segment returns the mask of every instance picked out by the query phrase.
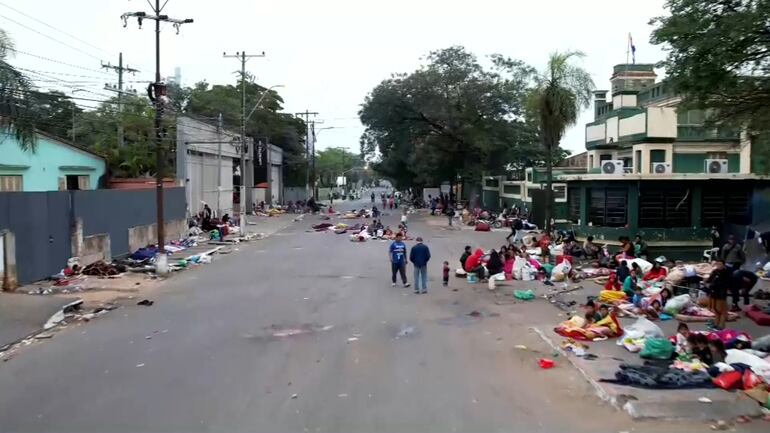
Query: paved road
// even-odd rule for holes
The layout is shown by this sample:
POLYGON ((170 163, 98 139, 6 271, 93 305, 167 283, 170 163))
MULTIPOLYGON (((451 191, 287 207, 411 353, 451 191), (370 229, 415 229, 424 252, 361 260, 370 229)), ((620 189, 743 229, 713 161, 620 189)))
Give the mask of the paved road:
MULTIPOLYGON (((429 295, 415 296, 408 290, 389 287, 385 242, 350 243, 345 236, 304 232, 315 219, 306 219, 263 241, 256 242, 211 264, 175 276, 156 297, 154 307, 127 306, 88 324, 63 330, 53 340, 31 347, 0 367, 0 430, 7 432, 169 432, 173 431, 345 432, 534 432, 594 432, 630 430, 630 421, 622 414, 600 404, 586 384, 567 366, 545 371, 536 367, 537 353, 514 349, 515 343, 546 351, 542 342, 528 330, 525 308, 512 313, 510 306, 483 306, 474 292, 456 281, 457 293, 434 284, 429 295), (476 319, 465 315, 474 308, 488 316, 476 319)), ((430 277, 439 277, 440 259, 456 256, 457 239, 414 221, 412 233, 430 233, 434 259, 430 277)), ((634 431, 659 430, 659 425, 637 424, 634 431)), ((385 218, 395 224, 396 215, 385 218)))

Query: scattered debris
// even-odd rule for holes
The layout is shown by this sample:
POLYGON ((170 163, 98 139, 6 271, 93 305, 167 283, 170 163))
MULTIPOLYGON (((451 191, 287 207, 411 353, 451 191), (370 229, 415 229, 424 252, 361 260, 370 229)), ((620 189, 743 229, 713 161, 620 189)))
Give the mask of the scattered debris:
POLYGON ((473 317, 481 317, 482 315, 482 313, 476 310, 474 310, 466 315, 473 317))
POLYGON ((541 369, 550 369, 554 367, 555 365, 554 361, 550 359, 546 358, 543 358, 539 359, 538 363, 541 369))
POLYGON ((515 345, 514 348, 522 350, 527 350, 528 348, 527 346, 519 344, 520 345, 515 345))
POLYGON ((46 330, 52 329, 54 327, 58 324, 64 321, 65 317, 64 312, 63 310, 60 310, 50 317, 46 323, 44 324, 43 329, 46 330))
POLYGON ((144 299, 138 302, 137 301, 137 305, 148 306, 152 306, 154 303, 154 301, 148 299, 144 299))
POLYGON ((347 339, 347 341, 348 343, 357 341, 360 340, 356 337, 351 337, 347 339))
POLYGON ((711 404, 712 402, 712 400, 706 397, 701 397, 697 399, 699 402, 707 404, 711 404))
POLYGON ((407 325, 402 325, 402 326, 397 334, 396 339, 404 337, 408 337, 414 335, 415 333, 415 329, 413 326, 407 325))
POLYGON ((40 333, 34 336, 35 339, 50 339, 54 336, 53 335, 52 333, 47 333, 43 332, 45 333, 40 333))
POLYGON ((728 423, 723 420, 718 420, 716 424, 709 425, 712 430, 721 431, 728 430, 730 427, 728 423))
POLYGON ((348 394, 344 393, 342 394, 338 394, 338 397, 341 398, 347 398, 348 396, 348 394))
POLYGON ((137 368, 144 367, 145 365, 144 363, 140 363, 136 365, 137 368))
POLYGON ((298 394, 294 393, 296 394, 292 394, 291 396, 291 399, 296 399, 298 398, 298 394))

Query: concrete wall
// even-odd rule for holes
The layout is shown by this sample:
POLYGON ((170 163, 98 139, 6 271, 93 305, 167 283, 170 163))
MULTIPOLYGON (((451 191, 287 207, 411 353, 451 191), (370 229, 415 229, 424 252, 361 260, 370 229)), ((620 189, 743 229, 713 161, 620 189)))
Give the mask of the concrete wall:
POLYGON ((646 113, 641 113, 630 117, 624 118, 619 120, 619 133, 620 137, 629 135, 645 133, 646 129, 646 113))
POLYGON ((17 140, 12 136, 2 133, 0 144, 0 175, 21 175, 23 179, 23 190, 28 192, 39 191, 59 191, 60 179, 67 175, 89 176, 89 189, 97 189, 100 177, 104 175, 106 168, 106 164, 104 160, 90 153, 69 145, 62 140, 57 140, 45 135, 37 134, 36 152, 22 151, 17 140))
MULTIPOLYGON (((68 258, 81 254, 88 261, 126 254, 139 246, 155 242, 151 236, 154 232, 152 228, 147 228, 147 235, 133 242, 129 241, 130 229, 153 225, 156 219, 155 190, 96 190, 94 191, 26 192, 0 193, 0 231, 7 230, 15 236, 15 259, 18 283, 24 284, 42 279, 61 270, 66 264, 68 258)), ((164 190, 164 215, 168 222, 166 238, 170 240, 181 237, 185 231, 185 197, 183 188, 169 188, 164 190)))
POLYGON ((619 137, 619 124, 618 117, 613 117, 606 120, 606 128, 607 142, 617 142, 619 137))
POLYGON ((677 118, 676 109, 672 107, 647 107, 647 136, 659 138, 677 138, 677 118))

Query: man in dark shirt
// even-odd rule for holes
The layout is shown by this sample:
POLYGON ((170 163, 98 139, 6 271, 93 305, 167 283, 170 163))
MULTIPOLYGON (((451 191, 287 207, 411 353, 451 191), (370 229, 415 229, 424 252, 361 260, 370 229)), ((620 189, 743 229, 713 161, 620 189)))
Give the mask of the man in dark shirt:
POLYGON ((416 237, 417 244, 410 250, 410 260, 414 266, 415 294, 427 294, 427 264, 431 257, 429 248, 423 243, 422 237, 416 237))
POLYGON ((460 258, 461 269, 464 269, 466 261, 467 261, 468 257, 472 254, 472 250, 471 246, 465 246, 464 251, 460 258))
POLYGON ((737 270, 733 272, 730 288, 732 299, 732 311, 740 311, 739 302, 739 297, 743 297, 743 305, 749 305, 749 293, 756 284, 758 280, 758 276, 754 273, 746 270, 737 270))
POLYGON ((731 285, 732 279, 732 271, 726 267, 724 261, 720 259, 714 262, 714 267, 706 282, 709 291, 710 305, 712 310, 715 314, 714 328, 719 329, 724 329, 726 323, 728 311, 727 304, 727 300, 728 290, 731 285))

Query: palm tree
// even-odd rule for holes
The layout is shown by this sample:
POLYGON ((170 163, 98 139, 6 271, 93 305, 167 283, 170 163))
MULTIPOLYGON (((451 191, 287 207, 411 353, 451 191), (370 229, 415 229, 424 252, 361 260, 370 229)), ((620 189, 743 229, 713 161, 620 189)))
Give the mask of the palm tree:
MULTIPOLYGON (((33 103, 30 93, 31 85, 28 79, 5 60, 14 52, 14 43, 4 30, 0 28, 0 135, 11 134, 16 138, 22 149, 34 151, 35 147, 35 125, 33 111, 33 103)), ((0 137, 0 143, 5 137, 0 137)))
POLYGON ((536 76, 536 86, 532 95, 532 107, 538 123, 545 151, 546 181, 545 201, 546 199, 545 216, 546 232, 550 234, 553 211, 552 174, 553 157, 567 128, 576 124, 580 111, 590 106, 592 92, 594 85, 589 73, 583 69, 570 63, 573 58, 579 59, 585 56, 581 51, 569 51, 562 53, 557 52, 551 54, 546 69, 536 76))

